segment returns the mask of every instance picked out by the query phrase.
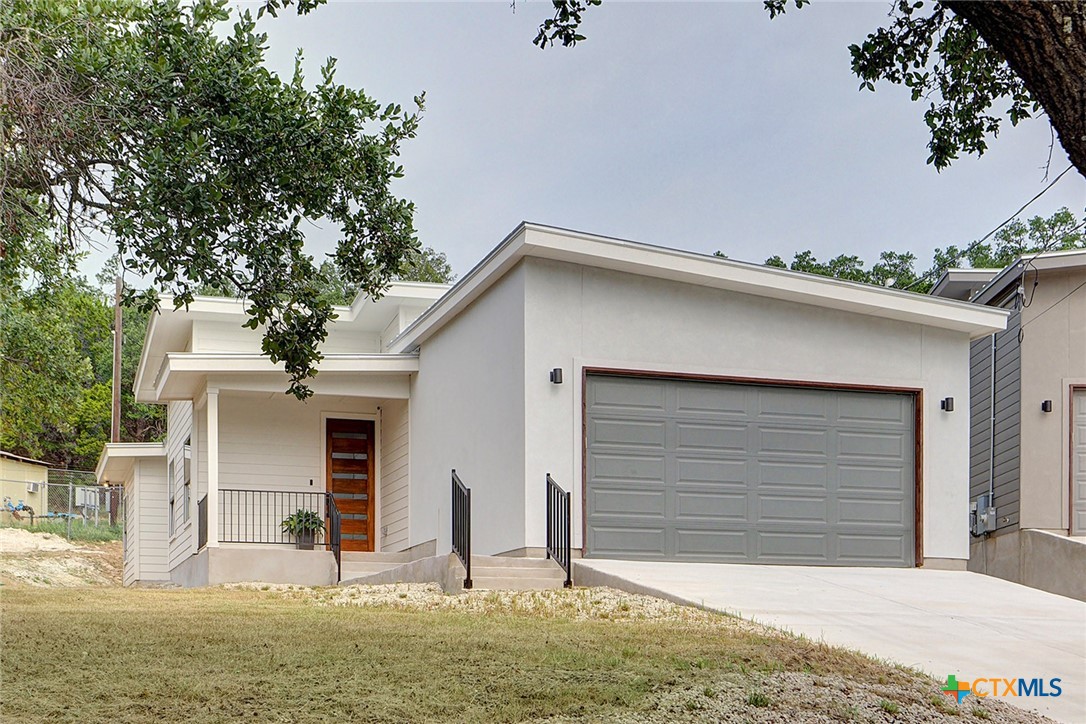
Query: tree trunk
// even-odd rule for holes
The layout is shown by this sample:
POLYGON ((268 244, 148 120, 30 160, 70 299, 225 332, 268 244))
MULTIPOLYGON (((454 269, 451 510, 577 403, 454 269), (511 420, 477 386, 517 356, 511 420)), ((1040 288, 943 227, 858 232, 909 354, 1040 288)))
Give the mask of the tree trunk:
POLYGON ((1044 109, 1072 163, 1082 175, 1086 177, 1086 3, 1081 0, 1066 0, 1062 2, 1009 0, 978 2, 966 0, 944 0, 943 4, 975 27, 986 43, 1000 52, 1044 109))

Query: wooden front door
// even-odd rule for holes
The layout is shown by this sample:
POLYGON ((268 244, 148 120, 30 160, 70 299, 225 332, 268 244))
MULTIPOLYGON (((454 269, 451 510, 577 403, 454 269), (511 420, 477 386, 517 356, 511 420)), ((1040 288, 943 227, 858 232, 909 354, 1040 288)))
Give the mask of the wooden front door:
POLYGON ((341 529, 342 551, 374 551, 374 438, 375 426, 373 421, 358 420, 328 419, 326 423, 326 489, 332 493, 337 507, 341 514, 341 529))

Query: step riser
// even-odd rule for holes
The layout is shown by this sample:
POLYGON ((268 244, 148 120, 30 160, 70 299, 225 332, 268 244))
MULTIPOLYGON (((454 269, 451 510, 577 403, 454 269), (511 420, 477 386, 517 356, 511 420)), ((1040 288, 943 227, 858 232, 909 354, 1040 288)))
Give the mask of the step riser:
POLYGON ((560 569, 550 570, 546 569, 524 568, 476 567, 472 566, 472 577, 501 578, 532 578, 564 580, 564 572, 560 569))
POLYGON ((514 579, 477 577, 473 575, 473 590, 510 590, 514 591, 533 590, 552 590, 562 588, 562 580, 554 581, 547 579, 540 579, 522 578, 514 579))

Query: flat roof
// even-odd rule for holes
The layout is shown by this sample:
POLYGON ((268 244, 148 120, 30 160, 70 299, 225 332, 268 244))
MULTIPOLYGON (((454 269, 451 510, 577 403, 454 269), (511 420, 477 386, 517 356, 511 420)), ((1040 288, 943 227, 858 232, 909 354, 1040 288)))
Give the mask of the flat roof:
POLYGON ((395 338, 389 348, 396 352, 412 352, 525 257, 542 258, 818 306, 964 332, 976 339, 1006 328, 1007 312, 959 301, 739 261, 643 243, 600 236, 524 221, 432 306, 395 338))

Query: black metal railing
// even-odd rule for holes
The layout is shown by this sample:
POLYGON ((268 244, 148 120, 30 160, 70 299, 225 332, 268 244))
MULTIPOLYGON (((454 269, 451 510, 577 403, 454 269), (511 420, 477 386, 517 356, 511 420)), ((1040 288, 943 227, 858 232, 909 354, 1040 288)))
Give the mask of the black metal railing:
POLYGON ((461 481, 453 468, 451 475, 452 501, 452 550, 459 557, 465 568, 465 578, 463 584, 465 589, 472 589, 471 570, 471 491, 461 481))
POLYGON ((556 561, 565 572, 566 576, 564 583, 565 587, 572 587, 571 564, 571 495, 560 487, 548 473, 546 477, 547 557, 556 561))
POLYGON ((326 493, 327 498, 326 502, 328 519, 326 537, 329 548, 335 557, 337 568, 337 583, 342 579, 341 544, 341 515, 332 493, 326 493))
POLYGON ((201 550, 206 546, 208 537, 208 522, 207 495, 205 495, 198 501, 197 508, 198 544, 197 550, 201 550))
POLYGON ((219 493, 219 541, 224 543, 281 544, 297 543, 324 547, 328 544, 327 527, 325 520, 328 516, 328 495, 323 492, 309 492, 221 489, 219 493), (291 516, 304 516, 310 514, 322 523, 321 529, 313 531, 312 539, 305 535, 296 536, 285 529, 283 523, 291 516))

